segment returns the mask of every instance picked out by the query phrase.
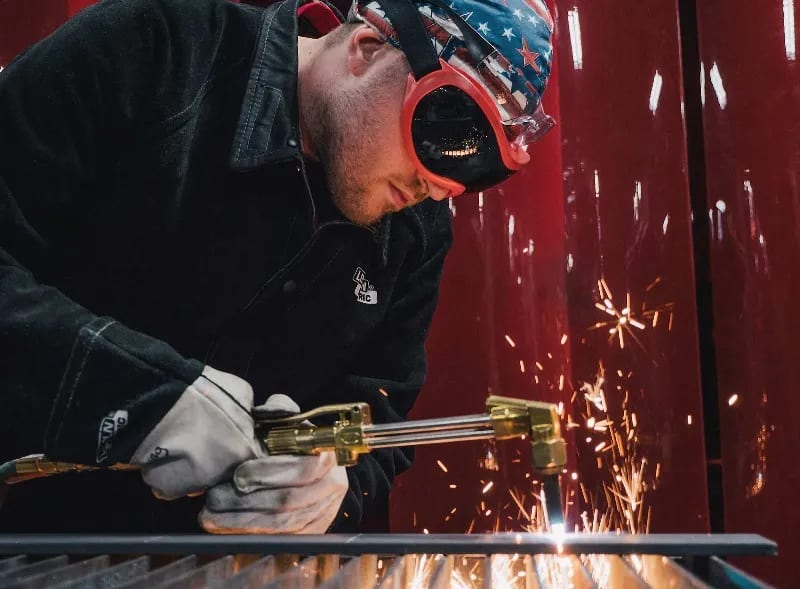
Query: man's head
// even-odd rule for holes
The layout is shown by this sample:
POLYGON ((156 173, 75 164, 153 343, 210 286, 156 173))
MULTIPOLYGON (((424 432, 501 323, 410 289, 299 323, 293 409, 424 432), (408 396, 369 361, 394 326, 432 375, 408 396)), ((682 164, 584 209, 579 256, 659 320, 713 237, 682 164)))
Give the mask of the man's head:
POLYGON ((524 143, 544 133, 552 123, 540 110, 541 96, 550 73, 552 20, 540 0, 355 0, 347 23, 314 44, 303 42, 300 47, 300 90, 304 151, 322 160, 335 204, 350 220, 369 225, 387 213, 414 204, 427 197, 438 199, 495 185, 528 162, 524 143))

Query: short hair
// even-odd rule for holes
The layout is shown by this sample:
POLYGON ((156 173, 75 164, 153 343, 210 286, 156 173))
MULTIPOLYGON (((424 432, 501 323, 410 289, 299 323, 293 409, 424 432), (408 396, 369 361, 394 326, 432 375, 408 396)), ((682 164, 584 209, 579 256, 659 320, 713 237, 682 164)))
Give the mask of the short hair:
POLYGON ((351 18, 328 33, 323 38, 325 48, 331 47, 343 43, 358 26, 363 25, 361 21, 356 18, 351 18))

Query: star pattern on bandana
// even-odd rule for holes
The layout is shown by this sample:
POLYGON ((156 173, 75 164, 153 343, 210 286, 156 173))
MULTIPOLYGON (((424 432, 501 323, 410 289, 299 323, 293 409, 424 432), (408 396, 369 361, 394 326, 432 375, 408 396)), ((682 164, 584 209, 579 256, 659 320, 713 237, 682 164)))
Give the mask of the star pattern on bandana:
MULTIPOLYGON (((439 58, 458 68, 466 69, 477 68, 479 64, 474 64, 462 38, 448 13, 446 6, 488 41, 497 52, 486 56, 481 65, 484 69, 469 74, 481 77, 486 76, 488 92, 496 92, 498 87, 503 87, 522 112, 532 112, 538 104, 549 74, 552 51, 551 46, 553 23, 544 0, 489 0, 484 3, 465 0, 445 0, 445 5, 428 4, 421 0, 420 12, 439 58)), ((367 2, 367 6, 378 19, 386 19, 385 13, 380 6, 380 0, 359 0, 367 2)))
POLYGON ((516 50, 521 54, 523 58, 524 64, 529 66, 533 68, 536 73, 541 73, 541 69, 536 60, 541 55, 538 53, 530 50, 526 40, 524 37, 522 40, 522 48, 516 50))

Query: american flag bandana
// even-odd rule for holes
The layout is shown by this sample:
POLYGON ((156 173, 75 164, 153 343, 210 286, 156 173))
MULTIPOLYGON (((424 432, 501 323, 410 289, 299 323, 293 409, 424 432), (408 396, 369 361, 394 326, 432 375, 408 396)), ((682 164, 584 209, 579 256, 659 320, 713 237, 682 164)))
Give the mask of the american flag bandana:
MULTIPOLYGON (((448 5, 474 30, 497 50, 479 63, 473 62, 458 28, 446 11, 435 5, 418 2, 418 9, 439 58, 480 84, 496 103, 503 123, 522 117, 533 116, 539 106, 551 72, 553 20, 543 0, 451 0, 448 5)), ((349 20, 357 19, 373 27, 391 44, 400 49, 396 34, 378 0, 356 0, 351 7, 349 20)))

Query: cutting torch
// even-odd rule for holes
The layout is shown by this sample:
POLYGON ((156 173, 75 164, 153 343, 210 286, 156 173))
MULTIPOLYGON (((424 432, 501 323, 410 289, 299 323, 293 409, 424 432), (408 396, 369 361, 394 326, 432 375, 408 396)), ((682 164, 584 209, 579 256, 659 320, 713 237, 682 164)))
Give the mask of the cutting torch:
MULTIPOLYGON (((287 413, 254 409, 253 414, 256 434, 271 455, 314 455, 327 451, 334 452, 339 465, 347 466, 356 464, 360 455, 379 449, 480 440, 530 439, 531 462, 536 473, 542 477, 542 494, 550 528, 564 523, 559 477, 567 462, 566 444, 561 435, 560 421, 556 404, 499 396, 489 396, 486 402, 486 412, 478 414, 378 424, 372 423, 370 407, 367 403, 357 402, 322 406, 303 413, 287 413), (313 425, 312 420, 321 421, 327 425, 313 425)), ((137 466, 126 464, 117 464, 101 467, 49 460, 39 453, 8 462, 0 466, 0 480, 8 484, 60 473, 103 469, 134 470, 137 466)))

